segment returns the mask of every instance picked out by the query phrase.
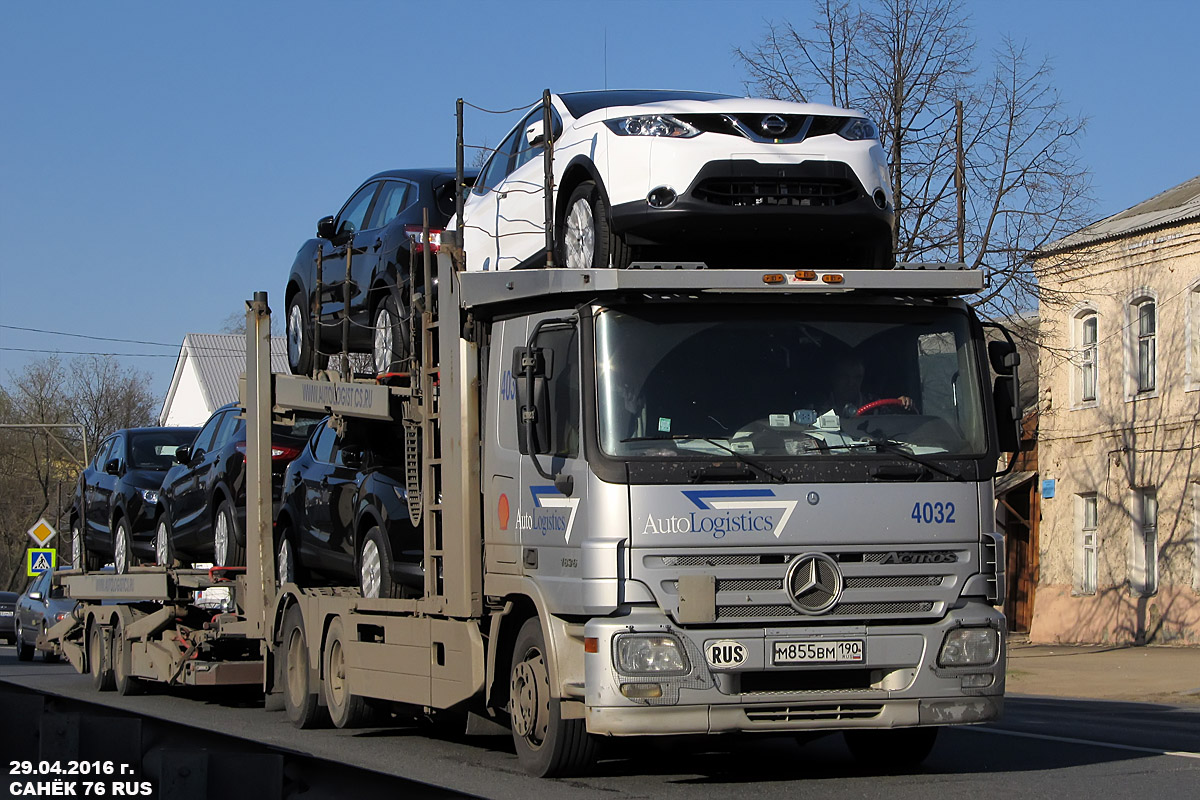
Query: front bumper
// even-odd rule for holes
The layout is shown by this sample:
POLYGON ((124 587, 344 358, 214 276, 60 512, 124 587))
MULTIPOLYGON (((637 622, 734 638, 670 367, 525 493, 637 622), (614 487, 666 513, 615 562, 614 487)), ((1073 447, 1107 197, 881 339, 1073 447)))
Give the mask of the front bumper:
POLYGON ((984 723, 998 718, 1002 712, 1005 668, 1003 615, 983 603, 972 603, 928 625, 825 626, 795 625, 772 628, 680 628, 654 608, 637 609, 627 617, 594 619, 585 626, 585 636, 598 638, 597 652, 585 656, 585 715, 589 732, 610 735, 627 735, 828 730, 984 723), (621 675, 613 665, 613 636, 630 631, 673 634, 683 642, 689 664, 688 674, 670 678, 621 675), (836 640, 856 637, 866 642, 863 663, 802 666, 775 666, 769 662, 773 641, 836 640), (939 668, 936 660, 946 633, 963 626, 993 628, 999 632, 1000 647, 995 663, 983 667, 939 668), (746 648, 745 662, 732 669, 713 668, 704 655, 707 641, 736 641, 746 648), (622 685, 659 683, 662 697, 632 700, 622 692, 622 685), (987 683, 977 688, 964 688, 964 675, 971 684, 987 683))

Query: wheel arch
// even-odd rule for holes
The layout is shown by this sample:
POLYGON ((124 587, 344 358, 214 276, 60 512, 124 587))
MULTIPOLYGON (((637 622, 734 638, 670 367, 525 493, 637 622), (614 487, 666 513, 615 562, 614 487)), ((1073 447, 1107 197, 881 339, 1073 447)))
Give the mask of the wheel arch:
POLYGON ((556 191, 554 214, 555 214, 555 230, 560 231, 564 223, 566 211, 565 202, 559 202, 559 198, 569 198, 571 194, 580 183, 590 180, 594 182, 603 194, 607 205, 608 192, 605 184, 591 159, 583 155, 576 155, 564 169, 562 178, 556 191))

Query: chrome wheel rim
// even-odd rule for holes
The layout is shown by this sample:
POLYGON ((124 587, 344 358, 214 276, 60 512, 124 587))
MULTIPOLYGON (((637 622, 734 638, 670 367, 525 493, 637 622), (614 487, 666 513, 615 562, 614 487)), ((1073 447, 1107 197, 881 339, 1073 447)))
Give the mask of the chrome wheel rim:
POLYGON ((374 540, 368 540, 364 545, 362 554, 360 572, 362 593, 365 598, 378 598, 380 593, 381 579, 381 564, 379 550, 374 540))
POLYGON ((167 554, 168 538, 166 522, 161 519, 156 527, 155 544, 156 565, 165 566, 168 564, 167 554))
POLYGON ((278 575, 280 584, 294 582, 292 551, 291 542, 285 539, 281 542, 277 557, 278 563, 278 575))
POLYGON ((566 226, 564 248, 566 255, 566 267, 578 269, 592 268, 595 249, 595 236, 594 221, 591 204, 587 198, 579 198, 569 211, 566 226))
POLYGON ((214 562, 219 566, 227 566, 228 542, 229 534, 227 514, 222 511, 217 514, 214 532, 214 562))
POLYGON ((83 550, 83 539, 81 530, 79 525, 72 526, 71 535, 73 558, 73 567, 77 569, 83 569, 85 566, 85 562, 83 550))
POLYGON ((303 342, 303 315, 299 304, 294 304, 289 308, 287 323, 287 352, 290 366, 294 368, 299 366, 303 342))
POLYGON ((127 532, 123 520, 117 527, 114 544, 114 569, 119 575, 128 572, 128 551, 127 532))
POLYGON ((376 317, 374 332, 373 348, 374 366, 377 373, 387 372, 391 364, 393 349, 393 327, 392 316, 386 307, 380 307, 376 317))

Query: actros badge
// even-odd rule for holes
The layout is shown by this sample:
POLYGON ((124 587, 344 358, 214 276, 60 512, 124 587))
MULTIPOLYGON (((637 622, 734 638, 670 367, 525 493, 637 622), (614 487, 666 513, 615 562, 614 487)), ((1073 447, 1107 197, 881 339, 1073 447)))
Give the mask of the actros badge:
POLYGON ((708 664, 715 669, 726 669, 741 666, 747 659, 747 650, 746 646, 738 642, 730 640, 718 640, 707 643, 705 647, 705 654, 708 664))

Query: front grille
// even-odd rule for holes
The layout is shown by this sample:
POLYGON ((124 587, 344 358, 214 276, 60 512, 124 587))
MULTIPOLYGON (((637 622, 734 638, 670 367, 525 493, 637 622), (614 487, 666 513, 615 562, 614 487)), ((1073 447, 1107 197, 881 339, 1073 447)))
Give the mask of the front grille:
POLYGON ((690 124, 702 132, 740 136, 754 141, 791 144, 817 136, 835 133, 847 124, 848 118, 817 115, 789 114, 679 114, 675 117, 690 124), (763 122, 766 117, 778 117, 784 121, 785 127, 780 131, 769 132, 763 129, 763 122))
POLYGON ((845 580, 845 589, 900 588, 935 586, 942 585, 943 576, 930 575, 932 576, 884 576, 850 577, 845 580))
POLYGON ((700 200, 718 205, 733 207, 791 206, 820 207, 832 207, 854 201, 859 195, 859 188, 853 181, 831 178, 782 178, 766 179, 738 178, 710 178, 700 182, 693 191, 693 195, 700 200))
POLYGON ((896 614, 925 613, 931 611, 933 606, 932 602, 913 602, 868 602, 840 604, 834 607, 831 613, 840 615, 861 616, 874 616, 896 614))
MULTIPOLYGON (((744 566, 757 565, 763 563, 763 557, 757 554, 753 555, 723 555, 713 554, 707 555, 659 556, 647 558, 647 565, 654 567, 671 567, 744 566)), ((783 563, 782 558, 778 563, 783 563)))
POLYGON ((800 612, 791 605, 749 605, 745 606, 718 606, 716 610, 717 620, 754 618, 763 617, 785 617, 798 616, 800 612))
POLYGON ((782 579, 740 579, 738 580, 718 580, 716 586, 717 591, 769 591, 782 589, 782 579))
POLYGON ((790 722, 851 720, 876 718, 883 712, 882 704, 858 704, 791 705, 755 707, 746 711, 747 718, 752 722, 790 722))
POLYGON ((863 690, 872 689, 872 670, 860 668, 827 668, 818 670, 788 670, 750 671, 738 673, 741 694, 813 691, 863 690))

